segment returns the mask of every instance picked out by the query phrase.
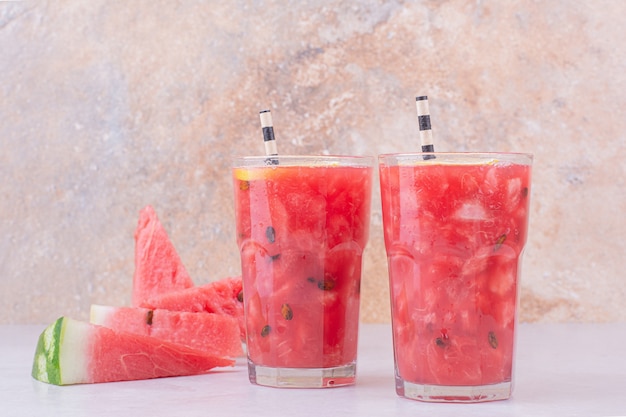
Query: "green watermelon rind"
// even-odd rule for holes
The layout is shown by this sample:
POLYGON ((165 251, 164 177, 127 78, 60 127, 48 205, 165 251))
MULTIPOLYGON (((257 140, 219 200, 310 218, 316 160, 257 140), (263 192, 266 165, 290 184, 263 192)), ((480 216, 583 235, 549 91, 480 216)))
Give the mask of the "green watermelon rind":
POLYGON ((64 317, 61 317, 45 329, 39 337, 35 353, 35 359, 33 363, 32 376, 36 379, 45 382, 57 385, 61 385, 60 353, 60 347, 64 332, 64 317))
POLYGON ((85 353, 91 331, 89 324, 62 316, 44 330, 40 336, 36 347, 31 375, 37 380, 56 385, 61 385, 88 382, 88 377, 85 353))

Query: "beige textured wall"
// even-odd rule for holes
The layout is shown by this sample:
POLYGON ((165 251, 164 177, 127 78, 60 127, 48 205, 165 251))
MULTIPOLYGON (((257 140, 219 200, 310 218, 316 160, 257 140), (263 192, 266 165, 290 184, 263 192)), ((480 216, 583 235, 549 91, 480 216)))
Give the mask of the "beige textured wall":
MULTIPOLYGON (((229 172, 230 156, 263 152, 257 111, 271 107, 281 153, 330 153, 375 154, 418 149, 414 95, 429 94, 437 150, 523 151, 535 153, 530 240, 525 258, 521 302, 522 321, 625 321, 626 280, 622 261, 625 253, 626 95, 626 1, 431 1, 336 0, 260 1, 81 1, 0 2, 0 323, 46 323, 63 314, 86 319, 90 303, 128 304, 133 271, 133 234, 139 210, 146 204, 154 205, 196 284, 239 273, 229 172)), ((374 190, 371 238, 364 263, 362 321, 388 321, 388 289, 377 184, 374 190)))

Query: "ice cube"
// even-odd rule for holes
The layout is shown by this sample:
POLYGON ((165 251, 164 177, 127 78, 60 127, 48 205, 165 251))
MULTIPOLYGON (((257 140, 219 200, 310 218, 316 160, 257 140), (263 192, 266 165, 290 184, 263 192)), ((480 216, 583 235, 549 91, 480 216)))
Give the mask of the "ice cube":
POLYGON ((521 178, 514 178, 509 180, 507 184, 507 194, 506 207, 509 212, 513 211, 518 205, 520 201, 522 195, 521 188, 521 178))
POLYGON ((455 213, 455 217, 464 220, 478 220, 487 218, 486 212, 484 208, 480 203, 474 202, 465 202, 455 213))

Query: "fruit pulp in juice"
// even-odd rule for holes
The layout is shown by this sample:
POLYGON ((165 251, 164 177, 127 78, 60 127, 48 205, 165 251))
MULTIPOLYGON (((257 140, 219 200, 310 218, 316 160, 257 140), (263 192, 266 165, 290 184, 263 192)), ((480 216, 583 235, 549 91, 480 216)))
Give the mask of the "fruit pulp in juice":
POLYGON ((385 244, 387 249, 391 296, 396 376, 407 382, 430 385, 477 386, 511 381, 514 341, 519 263, 526 240, 529 203, 530 165, 494 162, 480 165, 456 165, 430 164, 381 166, 380 175, 384 223, 385 244))
POLYGON ((241 254, 248 356, 253 363, 270 367, 305 368, 327 368, 355 362, 358 331, 362 253, 368 238, 372 167, 310 166, 272 166, 257 168, 234 168, 237 241, 241 254))

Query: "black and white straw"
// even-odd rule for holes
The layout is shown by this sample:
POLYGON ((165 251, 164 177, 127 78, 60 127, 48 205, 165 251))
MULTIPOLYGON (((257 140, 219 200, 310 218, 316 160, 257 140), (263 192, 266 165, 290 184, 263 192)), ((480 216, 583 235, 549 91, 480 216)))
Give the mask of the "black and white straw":
MULTIPOLYGON (((265 152, 267 156, 278 156, 276 141, 274 135, 273 124, 270 110, 264 110, 260 112, 260 118, 263 134, 264 144, 265 148, 265 152)), ((278 164, 278 160, 274 158, 268 158, 267 162, 271 164, 278 164)))
MULTIPOLYGON (((422 152, 429 153, 434 151, 434 147, 431 126, 430 115, 427 96, 416 96, 416 103, 419 126, 419 133, 422 152)), ((433 155, 424 155, 424 159, 432 159, 436 157, 433 155)))

